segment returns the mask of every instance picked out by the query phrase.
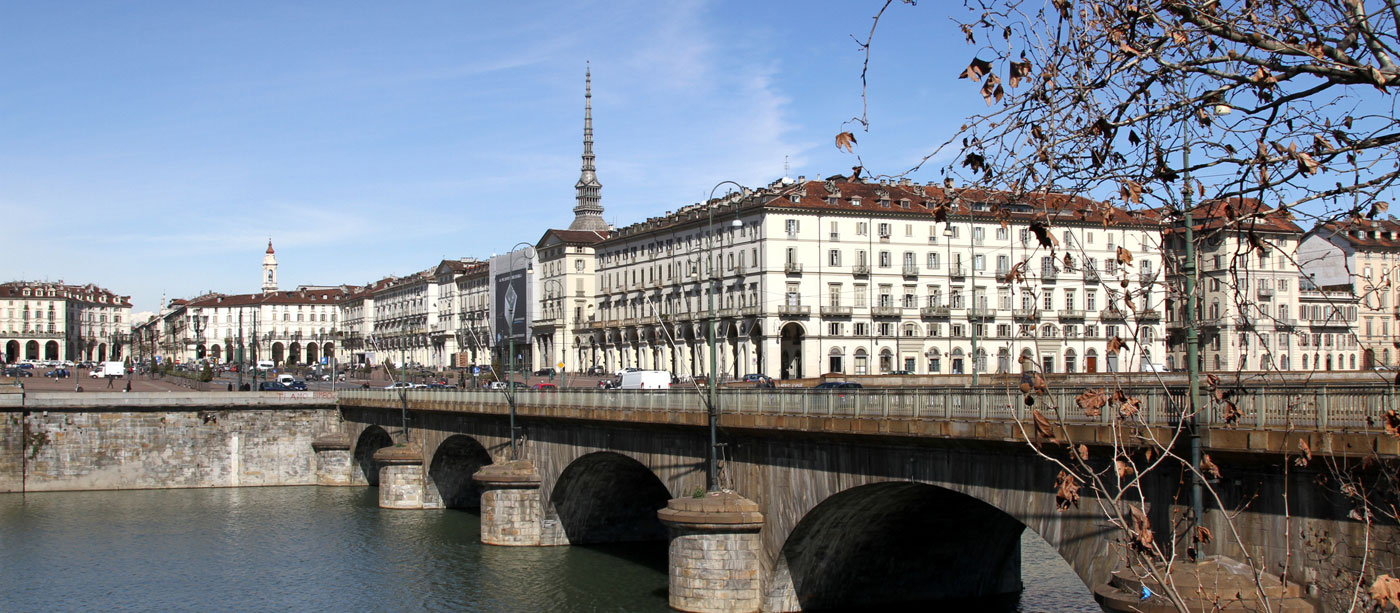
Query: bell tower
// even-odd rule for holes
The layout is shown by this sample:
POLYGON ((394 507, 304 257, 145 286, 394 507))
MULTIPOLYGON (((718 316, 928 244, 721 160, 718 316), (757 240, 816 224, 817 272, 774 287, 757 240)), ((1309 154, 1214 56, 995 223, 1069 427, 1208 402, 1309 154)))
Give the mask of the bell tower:
POLYGON ((269 237, 269 242, 263 259, 262 268, 262 292, 267 293, 277 291, 277 263, 271 239, 269 237))

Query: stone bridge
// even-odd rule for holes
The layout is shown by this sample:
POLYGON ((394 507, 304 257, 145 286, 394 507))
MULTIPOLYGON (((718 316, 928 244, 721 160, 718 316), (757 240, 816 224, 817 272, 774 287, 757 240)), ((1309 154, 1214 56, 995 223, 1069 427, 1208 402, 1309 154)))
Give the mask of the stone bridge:
MULTIPOLYGON (((1016 418, 1027 416, 1020 391, 954 389, 840 393, 723 391, 718 415, 721 493, 706 494, 710 444, 706 406, 695 392, 520 392, 515 399, 519 452, 512 462, 509 409, 502 392, 353 390, 340 392, 341 429, 315 441, 318 477, 322 484, 379 486, 381 507, 406 509, 480 508, 483 542, 500 545, 545 546, 670 539, 670 605, 695 611, 818 610, 1006 596, 1014 598, 1021 588, 1019 536, 1027 527, 1053 546, 1091 589, 1102 587, 1125 560, 1122 532, 1108 523, 1096 500, 1059 512, 1053 490, 1059 467, 1036 454, 1016 418)), ((1351 508, 1318 485, 1316 468, 1282 469, 1302 438, 1318 453, 1396 455, 1400 447, 1373 422, 1396 401, 1389 389, 1274 388, 1244 395, 1242 420, 1227 427, 1213 411, 1204 417, 1203 445, 1224 474, 1214 485, 1222 498, 1207 502, 1205 523, 1218 537, 1205 553, 1257 560, 1275 574, 1286 565, 1291 579, 1312 589, 1333 569, 1359 566, 1365 527, 1347 518, 1351 508), (1311 538, 1324 533, 1333 545, 1327 556, 1311 553, 1311 538), (1232 539, 1227 513, 1241 537, 1232 539)), ((1156 473, 1145 481, 1148 501, 1171 501, 1147 508, 1158 535, 1182 534, 1188 505, 1183 475, 1156 473)), ((1092 419, 1075 410, 1056 433, 1090 445, 1090 457, 1109 463, 1114 433, 1106 415, 1092 419)), ((1177 417, 1175 399, 1143 392, 1144 423, 1134 433, 1169 438, 1177 417)), ((1057 406, 1071 407, 1077 390, 1052 390, 1057 406)), ((1040 448, 1063 455, 1064 447, 1046 443, 1040 448)))

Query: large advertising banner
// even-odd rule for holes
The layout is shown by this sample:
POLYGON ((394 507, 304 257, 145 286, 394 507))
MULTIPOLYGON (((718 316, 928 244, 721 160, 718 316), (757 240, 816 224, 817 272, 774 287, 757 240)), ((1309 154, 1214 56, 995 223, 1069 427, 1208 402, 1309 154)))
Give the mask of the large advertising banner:
POLYGON ((518 345, 528 341, 528 320, 529 298, 527 294, 528 288, 528 276, 525 269, 507 272, 497 275, 495 281, 495 327, 501 344, 513 339, 518 345))

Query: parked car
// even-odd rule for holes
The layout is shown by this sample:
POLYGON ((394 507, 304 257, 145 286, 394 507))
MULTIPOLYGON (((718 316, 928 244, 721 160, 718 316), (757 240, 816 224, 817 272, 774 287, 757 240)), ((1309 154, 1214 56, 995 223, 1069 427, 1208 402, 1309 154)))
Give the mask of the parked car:
POLYGON ((404 389, 411 389, 413 386, 413 384, 408 382, 394 382, 389 385, 384 387, 383 389, 391 390, 404 389))
POLYGON ((296 391, 306 391, 307 389, 306 382, 302 380, 294 380, 289 383, 284 385, 290 389, 296 391))
POLYGON ((4 376, 11 377, 33 377, 32 370, 15 367, 9 367, 4 370, 4 376))
POLYGON ((862 384, 853 382, 837 381, 828 381, 816 385, 814 389, 859 389, 864 388, 862 384))
POLYGON ((557 386, 552 383, 537 383, 531 386, 531 390, 532 389, 540 391, 557 391, 557 386))
POLYGON ((556 370, 551 367, 546 368, 542 368, 534 371, 533 376, 546 376, 551 377, 556 375, 556 370))
POLYGON ((764 382, 770 379, 765 375, 756 373, 752 373, 744 376, 742 380, 745 382, 764 382))
POLYGON ((290 388, 276 381, 263 381, 258 384, 258 391, 292 391, 290 388))
POLYGON ((45 373, 44 376, 50 378, 66 378, 72 375, 70 373, 67 369, 61 368, 56 368, 45 373))
POLYGON ((605 368, 601 366, 593 366, 586 370, 585 374, 589 376, 605 376, 607 373, 605 368))
POLYGON ((23 362, 18 365, 18 368, 29 370, 34 368, 34 364, 27 362, 23 362))
POLYGON ((889 374, 898 376, 902 376, 913 375, 914 373, 910 371, 906 370, 893 370, 889 374))
POLYGON ((426 389, 447 390, 455 390, 459 388, 453 384, 438 383, 431 383, 426 385, 426 389))

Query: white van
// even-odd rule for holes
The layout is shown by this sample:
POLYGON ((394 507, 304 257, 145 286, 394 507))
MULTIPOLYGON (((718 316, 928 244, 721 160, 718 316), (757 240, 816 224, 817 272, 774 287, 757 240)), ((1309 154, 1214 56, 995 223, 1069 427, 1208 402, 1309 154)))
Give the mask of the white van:
POLYGON ((621 374, 619 389, 669 389, 673 378, 670 372, 666 371, 647 370, 638 370, 621 374))
POLYGON ((275 365, 273 361, 267 360, 261 360, 256 363, 256 368, 260 371, 270 371, 274 369, 275 365))
POLYGON ((281 374, 277 376, 277 382, 283 385, 290 385, 295 379, 294 375, 288 374, 281 374))

